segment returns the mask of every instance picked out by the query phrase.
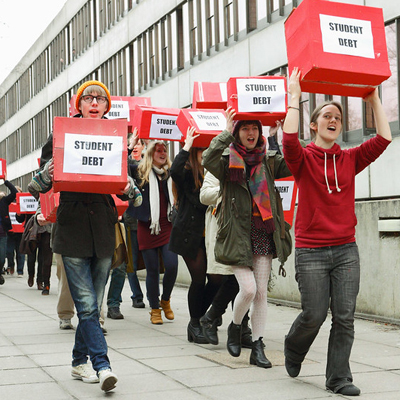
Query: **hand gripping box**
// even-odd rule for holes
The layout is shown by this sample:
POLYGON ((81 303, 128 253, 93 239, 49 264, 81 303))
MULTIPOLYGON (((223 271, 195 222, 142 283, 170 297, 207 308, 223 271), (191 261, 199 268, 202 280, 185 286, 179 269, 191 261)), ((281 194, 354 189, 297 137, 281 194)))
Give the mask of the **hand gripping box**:
POLYGON ((285 118, 287 109, 287 83, 285 77, 265 76, 258 77, 240 77, 230 78, 227 84, 228 106, 231 106, 236 112, 235 120, 260 120, 263 125, 268 126, 272 126, 276 125, 276 121, 285 118))
POLYGON ((1 158, 0 159, 0 179, 4 179, 6 174, 6 160, 1 158))
POLYGON ((194 82, 192 108, 197 109, 221 109, 225 110, 227 107, 227 83, 209 82, 194 82))
POLYGON ((34 214, 36 211, 38 207, 38 201, 29 193, 17 193, 16 196, 17 212, 20 214, 34 214))
POLYGON ((53 188, 52 188, 45 193, 40 193, 40 197, 41 211, 43 215, 47 221, 56 222, 56 217, 57 211, 59 204, 60 192, 54 192, 53 188))
POLYGON ((127 123, 125 119, 113 120, 82 118, 75 118, 55 117, 54 122, 53 147, 54 169, 53 187, 55 192, 62 191, 83 192, 87 193, 120 194, 127 184, 127 123))
MULTIPOLYGON (((151 98, 147 97, 138 97, 116 96, 111 96, 111 108, 109 112, 105 115, 107 119, 127 119, 128 123, 128 132, 133 132, 132 122, 136 105, 142 105, 151 106, 151 98)), ((75 106, 76 95, 73 95, 70 101, 70 116, 73 116, 79 113, 75 106)))
POLYGON ((226 122, 225 111, 217 109, 213 110, 185 109, 181 109, 177 121, 177 125, 183 134, 182 141, 185 140, 188 128, 194 127, 196 130, 195 134, 200 134, 200 136, 195 139, 194 138, 193 147, 208 147, 213 138, 226 128, 226 122))
POLYGON ((12 230, 10 230, 14 233, 23 233, 24 231, 24 225, 23 223, 19 223, 16 219, 16 214, 19 212, 18 207, 16 203, 11 203, 9 206, 9 213, 10 219, 12 226, 12 230))
POLYGON ((172 108, 163 108, 138 105, 135 109, 134 117, 132 125, 138 128, 139 138, 142 139, 160 140, 173 141, 180 141, 182 137, 182 134, 177 125, 176 122, 180 109, 172 108))
POLYGON ((301 82, 301 89, 305 92, 358 97, 364 97, 391 75, 386 44, 385 30, 382 9, 323 0, 304 0, 301 4, 291 13, 285 22, 285 29, 288 63, 290 74, 294 67, 299 67, 302 73, 301 82))

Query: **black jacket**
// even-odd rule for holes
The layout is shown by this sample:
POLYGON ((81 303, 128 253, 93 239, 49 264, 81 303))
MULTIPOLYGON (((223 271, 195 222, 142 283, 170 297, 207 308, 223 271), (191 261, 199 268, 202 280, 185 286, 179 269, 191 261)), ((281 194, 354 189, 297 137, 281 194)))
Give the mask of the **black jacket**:
POLYGON ((2 226, 5 232, 7 232, 12 229, 12 226, 11 221, 9 215, 9 206, 16 198, 17 189, 16 189, 12 183, 6 180, 4 183, 6 187, 10 190, 10 194, 3 197, 0 201, 0 214, 2 226))
POLYGON ((189 157, 189 152, 182 149, 175 158, 171 168, 171 176, 178 189, 178 213, 174 221, 169 244, 169 250, 188 258, 195 259, 199 250, 204 233, 205 223, 205 213, 208 207, 200 203, 199 196, 200 190, 195 190, 195 184, 193 175, 191 170, 185 169, 185 165, 189 157))

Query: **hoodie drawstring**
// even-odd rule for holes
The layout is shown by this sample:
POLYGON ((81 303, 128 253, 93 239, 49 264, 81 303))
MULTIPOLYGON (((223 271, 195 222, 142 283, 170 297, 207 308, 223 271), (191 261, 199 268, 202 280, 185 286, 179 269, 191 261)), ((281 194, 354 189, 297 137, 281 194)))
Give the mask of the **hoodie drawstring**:
MULTIPOLYGON (((327 175, 327 155, 328 154, 324 153, 324 169, 325 179, 327 187, 328 193, 331 194, 332 192, 332 191, 329 186, 327 175)), ((341 192, 341 190, 338 184, 337 174, 335 158, 335 153, 333 156, 334 173, 335 177, 336 188, 337 192, 341 192)))

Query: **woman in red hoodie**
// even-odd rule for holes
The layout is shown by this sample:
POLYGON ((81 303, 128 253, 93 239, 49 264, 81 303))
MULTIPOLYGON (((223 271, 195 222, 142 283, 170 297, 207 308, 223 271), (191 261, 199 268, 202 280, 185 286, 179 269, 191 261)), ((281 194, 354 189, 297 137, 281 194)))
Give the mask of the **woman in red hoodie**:
POLYGON ((295 67, 290 77, 289 88, 291 103, 284 123, 283 149, 286 162, 294 177, 299 188, 298 205, 295 227, 295 263, 296 277, 301 295, 302 311, 293 324, 285 340, 285 364, 288 374, 292 377, 298 376, 302 363, 327 315, 330 306, 332 314, 332 325, 329 339, 326 374, 326 388, 336 393, 353 396, 360 394, 360 389, 353 385, 349 361, 352 346, 354 339, 354 315, 360 279, 360 263, 358 249, 355 240, 355 228, 357 221, 355 213, 355 176, 379 157, 391 141, 391 131, 376 89, 363 100, 372 106, 376 127, 376 136, 354 148, 343 150, 335 142, 342 130, 342 106, 334 101, 324 103, 315 109, 310 119, 310 129, 313 141, 303 149, 298 139, 300 88, 300 71, 295 67))

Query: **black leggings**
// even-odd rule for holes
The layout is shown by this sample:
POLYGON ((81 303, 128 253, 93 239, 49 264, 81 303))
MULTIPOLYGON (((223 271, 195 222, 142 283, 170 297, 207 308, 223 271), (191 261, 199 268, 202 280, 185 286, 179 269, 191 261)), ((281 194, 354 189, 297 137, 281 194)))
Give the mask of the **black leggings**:
POLYGON ((191 278, 191 282, 188 293, 188 304, 190 317, 194 319, 198 319, 205 314, 221 284, 221 275, 213 275, 207 274, 207 260, 205 247, 203 238, 202 246, 198 250, 196 258, 192 259, 187 257, 183 257, 189 271, 191 278))

